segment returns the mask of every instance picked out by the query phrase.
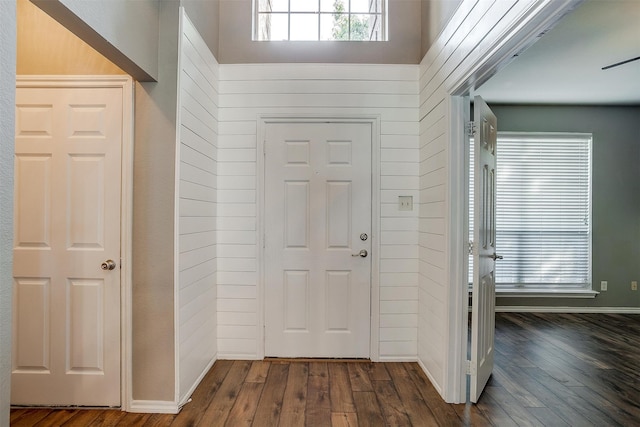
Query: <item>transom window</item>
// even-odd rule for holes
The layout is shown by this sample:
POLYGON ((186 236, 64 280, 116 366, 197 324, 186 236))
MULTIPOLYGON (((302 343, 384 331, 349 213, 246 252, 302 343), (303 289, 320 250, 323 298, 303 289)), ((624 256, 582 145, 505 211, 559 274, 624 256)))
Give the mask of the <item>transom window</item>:
MULTIPOLYGON (((530 133, 498 132, 496 200, 496 252, 505 258, 496 263, 496 288, 514 290, 521 289, 562 288, 591 289, 591 151, 592 139, 591 134, 559 133, 530 133)), ((473 239, 473 178, 470 182, 470 238, 473 239)), ((471 258, 469 280, 473 280, 471 258)), ((469 174, 473 175, 473 159, 469 174)))
POLYGON ((254 0, 254 40, 271 41, 330 41, 334 40, 355 41, 386 41, 386 0, 254 0))

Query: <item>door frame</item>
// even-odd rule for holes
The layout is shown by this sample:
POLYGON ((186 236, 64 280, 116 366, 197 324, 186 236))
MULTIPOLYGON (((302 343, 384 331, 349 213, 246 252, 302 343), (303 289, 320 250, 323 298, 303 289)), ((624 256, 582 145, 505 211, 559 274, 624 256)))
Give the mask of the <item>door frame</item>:
POLYGON ((379 301, 380 217, 380 131, 381 117, 377 115, 355 116, 317 115, 303 115, 293 113, 276 115, 258 115, 256 148, 257 166, 257 192, 256 196, 257 210, 257 236, 258 302, 257 306, 258 314, 257 358, 262 360, 265 356, 265 316, 266 312, 264 255, 265 251, 265 194, 264 177, 266 172, 265 157, 265 146, 266 130, 268 125, 278 123, 292 124, 309 123, 361 123, 370 124, 372 132, 371 149, 371 252, 370 324, 370 359, 375 362, 379 360, 379 320, 380 316, 379 301))
POLYGON ((445 81, 444 88, 446 92, 445 99, 448 105, 448 123, 449 145, 447 162, 449 190, 447 203, 449 218, 447 223, 448 241, 447 257, 449 286, 448 301, 449 310, 447 320, 450 332, 446 350, 445 375, 443 387, 443 396, 448 403, 464 403, 468 401, 467 378, 467 352, 469 300, 468 287, 468 243, 469 239, 468 220, 468 160, 467 148, 468 138, 465 126, 469 120, 470 96, 474 96, 474 90, 482 85, 514 58, 533 44, 584 0, 534 0, 517 22, 497 36, 482 51, 467 58, 449 79, 445 81))
POLYGON ((133 79, 127 75, 74 76, 60 75, 16 75, 16 88, 117 88, 122 89, 122 140, 121 163, 120 264, 120 285, 121 289, 120 310, 120 333, 121 337, 120 378, 121 387, 120 401, 122 411, 128 411, 132 400, 132 303, 132 271, 131 267, 132 251, 133 183, 134 105, 133 79))

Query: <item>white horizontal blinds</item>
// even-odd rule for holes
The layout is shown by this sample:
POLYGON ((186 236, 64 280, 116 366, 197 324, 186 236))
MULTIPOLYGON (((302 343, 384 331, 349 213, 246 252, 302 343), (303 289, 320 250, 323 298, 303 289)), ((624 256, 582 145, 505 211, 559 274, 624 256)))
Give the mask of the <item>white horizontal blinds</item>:
POLYGON ((590 285, 590 252, 591 134, 511 133, 499 133, 498 140, 496 213, 496 237, 497 253, 505 257, 496 265, 496 284, 503 286, 569 286, 584 287, 590 285))
POLYGON ((590 158, 591 136, 583 134, 539 134, 505 133, 500 135, 498 149, 496 241, 498 253, 504 256, 504 260, 500 261, 496 270, 496 281, 501 284, 550 284, 583 286, 590 282, 590 158))

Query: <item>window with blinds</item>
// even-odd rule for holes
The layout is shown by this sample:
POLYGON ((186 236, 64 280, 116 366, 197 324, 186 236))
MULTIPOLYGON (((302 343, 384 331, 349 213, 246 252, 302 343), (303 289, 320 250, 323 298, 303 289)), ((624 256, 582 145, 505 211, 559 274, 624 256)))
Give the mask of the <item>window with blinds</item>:
MULTIPOLYGON (((496 263, 496 284, 498 288, 545 288, 550 287, 591 289, 591 154, 592 136, 588 134, 564 133, 522 133, 500 132, 498 138, 496 210, 496 239, 497 253, 505 257, 496 263)), ((470 180, 470 212, 473 212, 473 188, 470 180)), ((470 216, 470 236, 473 236, 472 214, 470 216)), ((473 151, 471 151, 471 174, 473 169, 473 151)), ((470 260, 470 281, 472 281, 472 265, 470 260)))

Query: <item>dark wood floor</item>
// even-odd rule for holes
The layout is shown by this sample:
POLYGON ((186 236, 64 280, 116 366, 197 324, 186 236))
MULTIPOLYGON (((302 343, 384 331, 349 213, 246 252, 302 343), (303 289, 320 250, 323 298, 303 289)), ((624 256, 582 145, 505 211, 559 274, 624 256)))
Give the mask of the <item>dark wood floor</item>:
POLYGON ((496 321, 496 366, 484 394, 477 405, 450 405, 443 402, 416 363, 403 363, 264 361, 218 361, 195 392, 192 399, 178 415, 132 414, 109 410, 84 410, 12 409, 11 424, 17 426, 233 426, 466 426, 639 426, 640 420, 640 315, 567 314, 498 314, 496 321))

